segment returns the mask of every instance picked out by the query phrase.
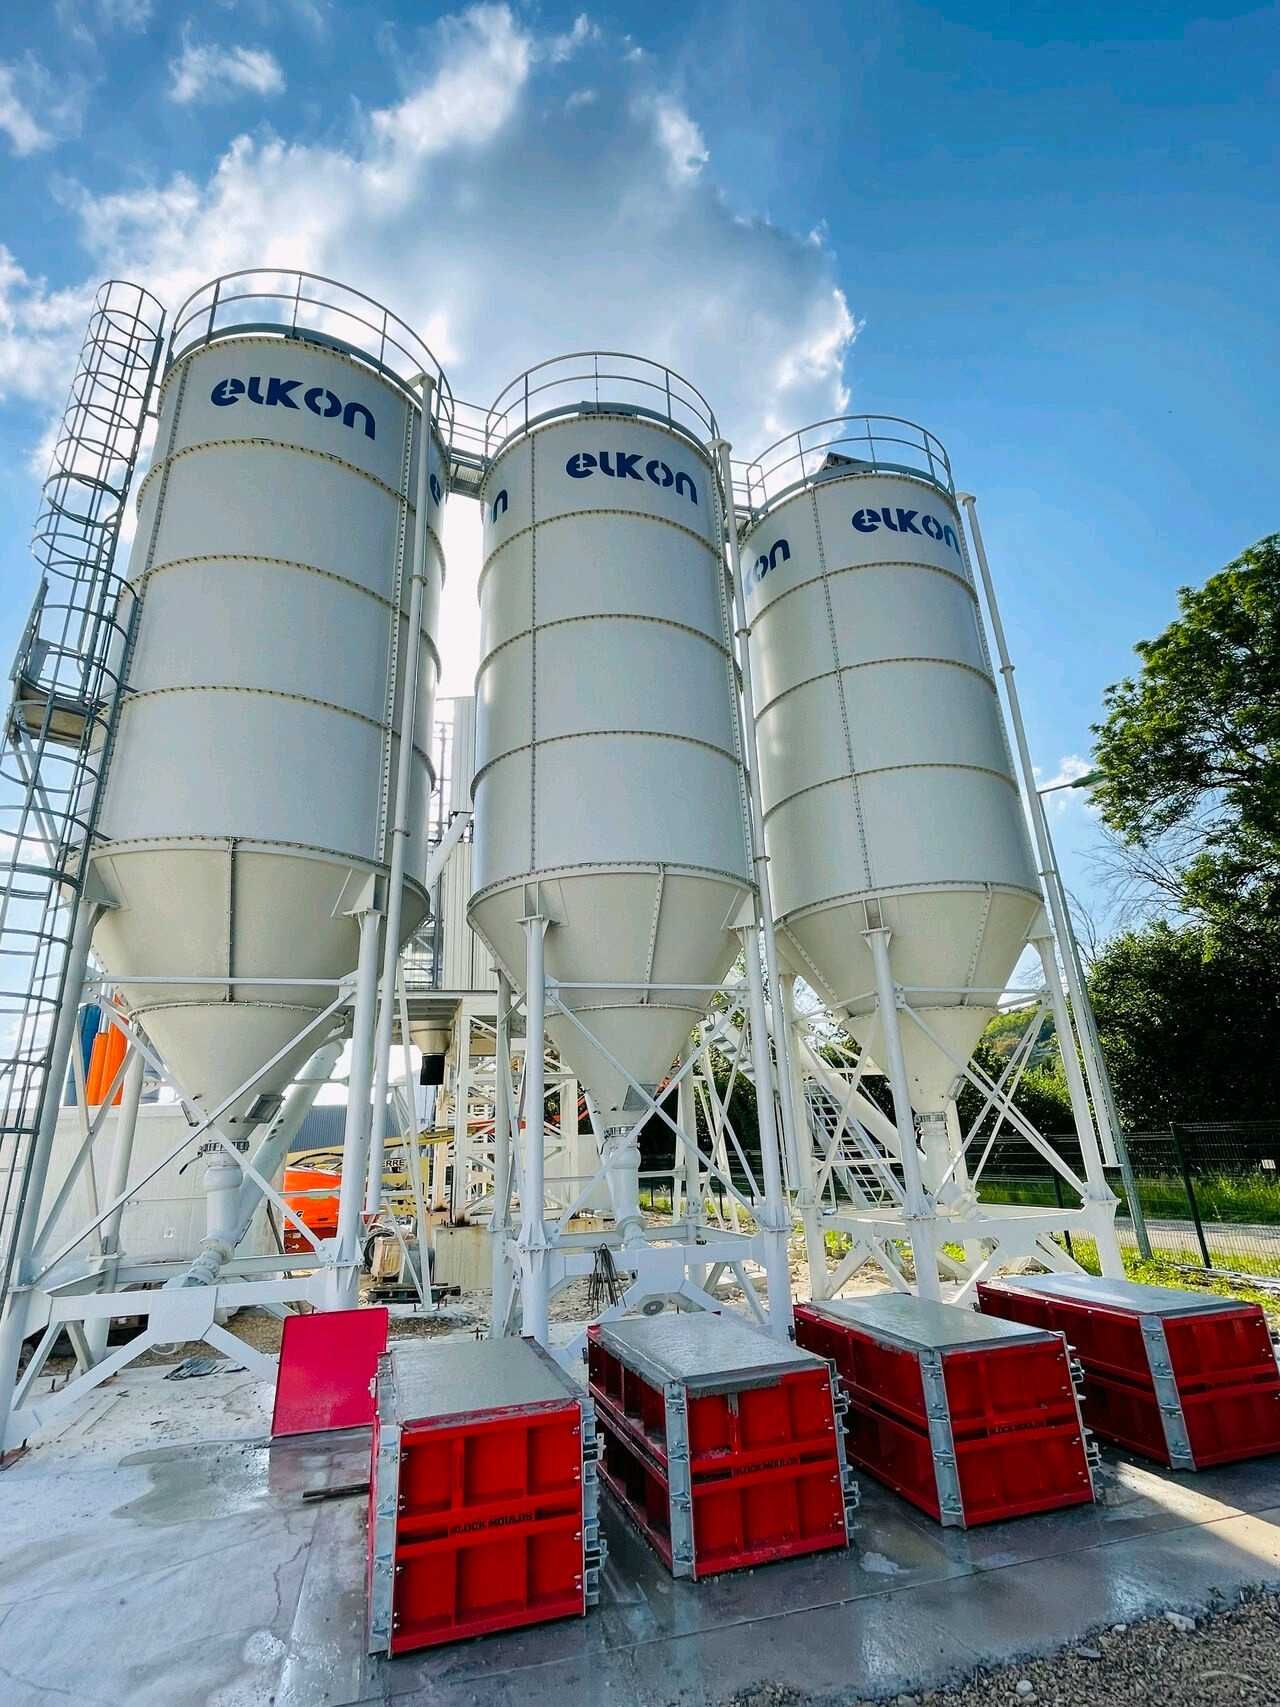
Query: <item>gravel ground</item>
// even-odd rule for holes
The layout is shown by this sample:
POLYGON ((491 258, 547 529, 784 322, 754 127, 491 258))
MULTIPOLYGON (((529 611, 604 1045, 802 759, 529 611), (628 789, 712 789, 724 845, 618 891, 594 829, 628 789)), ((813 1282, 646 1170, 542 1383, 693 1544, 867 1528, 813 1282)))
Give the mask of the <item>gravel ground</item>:
MULTIPOLYGON (((1280 1593, 1259 1590, 1234 1605, 1194 1620, 1175 1613, 1095 1633, 1049 1658, 975 1673, 968 1681, 946 1689, 887 1698, 898 1707, 1016 1707, 1049 1703, 1056 1707, 1276 1707, 1280 1702, 1280 1593)), ((816 1697, 773 1685, 733 1697, 730 1707, 871 1707, 864 1699, 816 1697)))

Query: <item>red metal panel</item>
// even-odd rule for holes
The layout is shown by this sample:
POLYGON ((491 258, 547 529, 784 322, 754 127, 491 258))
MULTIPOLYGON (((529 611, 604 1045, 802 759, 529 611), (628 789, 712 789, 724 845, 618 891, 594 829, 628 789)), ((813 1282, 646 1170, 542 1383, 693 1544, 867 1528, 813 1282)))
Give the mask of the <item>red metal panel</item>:
MULTIPOLYGON (((1180 1314, 1153 1308, 1160 1315, 1192 1455, 1197 1468, 1280 1451, 1280 1377, 1265 1316, 1259 1306, 1243 1303, 1180 1314)), ((1083 1411, 1087 1426, 1101 1436, 1167 1465, 1170 1456, 1153 1384, 1140 1311, 1095 1303, 1086 1296, 1048 1298, 1007 1285, 978 1285, 983 1312, 1013 1320, 1051 1326, 1064 1333, 1085 1368, 1083 1411)), ((1187 1294, 1189 1304, 1204 1304, 1200 1295, 1187 1294)))
POLYGON ((400 1449, 400 1511, 396 1526, 396 1562, 391 1649, 392 1654, 586 1612, 583 1565, 582 1418, 577 1402, 509 1406, 441 1420, 405 1424, 400 1449))
MULTIPOLYGON (((845 1545, 847 1527, 830 1370, 816 1367, 782 1374, 778 1380, 726 1392, 688 1393, 686 1401, 693 1510, 693 1578, 845 1545)), ((664 1390, 626 1366, 588 1330, 588 1369, 604 1451, 600 1474, 609 1491, 670 1568, 673 1556, 664 1390)))
MULTIPOLYGON (((1092 1501, 1093 1491, 1066 1345, 1056 1338, 944 1350, 942 1364, 964 1523, 979 1524, 1092 1501)), ((870 1324, 839 1320, 818 1308, 800 1305, 795 1310, 797 1343, 835 1361, 851 1398, 845 1422, 849 1457, 936 1519, 942 1512, 919 1353, 878 1337, 870 1324)))
POLYGON ((373 1382, 379 1356, 387 1350, 389 1311, 384 1307, 287 1316, 284 1320, 271 1432, 272 1438, 370 1425, 374 1418, 373 1382))
POLYGON ((642 1532, 670 1570, 672 1563, 670 1524, 670 1489, 661 1468, 645 1454, 634 1438, 620 1426, 617 1412, 597 1399, 597 1422, 603 1450, 599 1468, 601 1480, 629 1518, 642 1532))

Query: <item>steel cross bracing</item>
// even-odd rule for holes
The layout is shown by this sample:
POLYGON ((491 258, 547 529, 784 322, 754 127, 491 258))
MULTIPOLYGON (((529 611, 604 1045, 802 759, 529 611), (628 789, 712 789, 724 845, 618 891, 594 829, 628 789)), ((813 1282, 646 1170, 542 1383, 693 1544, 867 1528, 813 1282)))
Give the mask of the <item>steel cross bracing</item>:
MULTIPOLYGON (((494 1272, 491 1333, 530 1332, 532 1319, 544 1321, 549 1304, 571 1283, 592 1278, 605 1251, 622 1281, 620 1296, 600 1316, 602 1320, 647 1308, 720 1309, 727 1290, 735 1290, 759 1324, 785 1336, 790 1319, 787 1256, 791 1211, 770 1190, 733 1127, 727 1105, 745 1053, 750 1054, 750 990, 735 982, 709 994, 713 1011, 656 1095, 642 1087, 547 982, 545 1011, 559 1013, 627 1077, 642 1111, 613 1151, 622 1151, 651 1118, 667 1128, 672 1137, 672 1162, 647 1178, 656 1204, 640 1233, 619 1233, 620 1207, 637 1182, 619 1180, 609 1144, 598 1147, 596 1165, 587 1176, 560 1184, 577 1189, 557 1208, 540 1176, 547 1149, 532 1142, 527 1111, 538 1098, 528 1072, 500 1080, 492 1221, 494 1272), (615 1222, 584 1224, 584 1211, 608 1201, 615 1222), (663 1105, 674 1090, 678 1104, 675 1117, 663 1105)), ((510 1021, 530 1004, 500 988, 497 1062, 508 1061, 510 1021)), ((571 1360, 581 1348, 581 1336, 559 1354, 571 1360)), ((559 1134, 543 1125, 542 1138, 554 1141, 559 1134)))

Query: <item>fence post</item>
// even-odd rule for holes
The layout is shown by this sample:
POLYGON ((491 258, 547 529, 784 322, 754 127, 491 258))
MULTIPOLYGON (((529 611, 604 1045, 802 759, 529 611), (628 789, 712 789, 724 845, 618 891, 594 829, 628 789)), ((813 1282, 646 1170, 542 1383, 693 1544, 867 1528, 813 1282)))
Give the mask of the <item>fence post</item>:
POLYGON ((1182 1129, 1177 1123, 1171 1123, 1169 1129, 1176 1158, 1182 1174, 1193 1221, 1205 1268, 1209 1269, 1213 1267, 1195 1194, 1190 1163, 1180 1136, 1182 1129))

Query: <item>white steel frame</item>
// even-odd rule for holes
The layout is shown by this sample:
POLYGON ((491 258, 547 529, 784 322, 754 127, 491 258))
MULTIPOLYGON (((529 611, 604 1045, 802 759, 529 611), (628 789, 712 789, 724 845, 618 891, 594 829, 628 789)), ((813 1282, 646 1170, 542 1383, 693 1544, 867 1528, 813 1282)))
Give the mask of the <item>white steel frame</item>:
MULTIPOLYGON (((770 1084, 767 1026, 754 924, 741 930, 747 965, 747 981, 697 988, 710 1008, 717 995, 726 1002, 702 1027, 655 1097, 638 1082, 566 1000, 576 986, 546 978, 544 949, 548 919, 538 912, 526 918, 526 995, 513 997, 507 978, 500 976, 498 1023, 498 1108, 495 1122, 491 1334, 521 1332, 549 1345, 549 1304, 567 1285, 592 1276, 600 1249, 607 1249, 624 1286, 621 1298, 601 1312, 600 1320, 647 1308, 722 1309, 721 1286, 737 1283, 755 1320, 781 1338, 792 1328, 788 1256, 791 1214, 783 1188, 776 1138, 770 1129, 772 1095, 760 1098, 761 1175, 750 1168, 705 1063, 712 1047, 726 1047, 738 1072, 744 1053, 753 1055, 752 1075, 770 1084), (568 1022, 623 1075, 642 1110, 562 1205, 548 1206, 545 1176, 546 1138, 556 1134, 542 1123, 542 1143, 529 1142, 539 1123, 530 1111, 545 1106, 545 1019, 549 1012, 568 1022), (674 1138, 669 1217, 635 1228, 628 1211, 636 1204, 639 1131, 651 1117, 669 1127, 674 1138), (517 1084, 509 1069, 511 1019, 522 1010, 525 1017, 525 1069, 517 1084), (613 1224, 574 1230, 572 1221, 607 1189, 610 1193, 613 1224), (733 1227, 711 1220, 706 1199, 715 1188, 732 1206, 733 1227), (736 1183, 727 1158, 732 1144, 747 1180, 745 1188, 736 1183), (636 1146, 629 1182, 619 1179, 619 1156, 636 1146), (675 1118, 661 1104, 672 1089, 678 1092, 675 1118), (708 1132, 700 1135, 694 1109, 701 1107, 708 1132)), ((581 1336, 556 1350, 571 1361, 581 1336)), ((657 987, 622 983, 613 987, 641 994, 657 987)))

